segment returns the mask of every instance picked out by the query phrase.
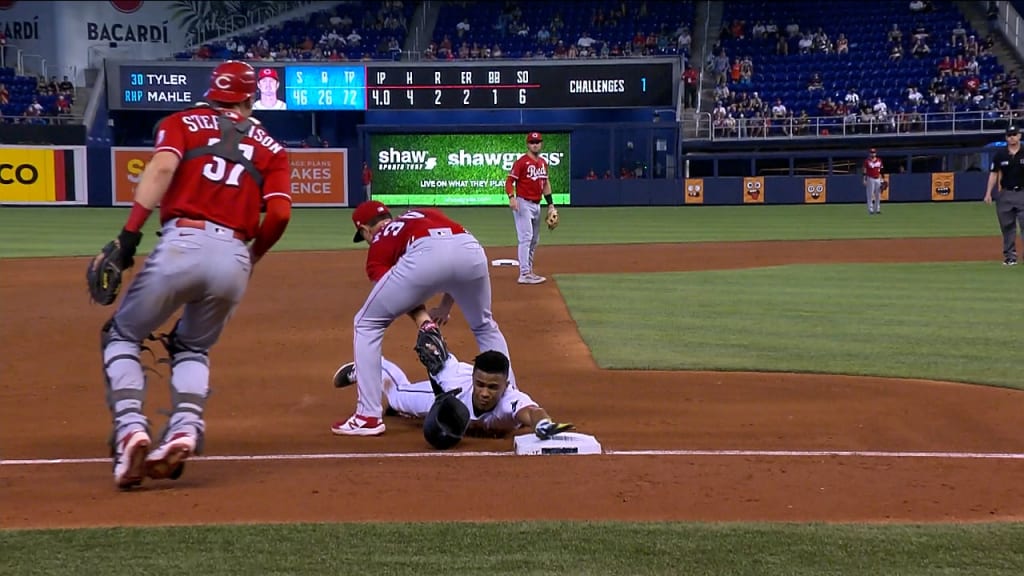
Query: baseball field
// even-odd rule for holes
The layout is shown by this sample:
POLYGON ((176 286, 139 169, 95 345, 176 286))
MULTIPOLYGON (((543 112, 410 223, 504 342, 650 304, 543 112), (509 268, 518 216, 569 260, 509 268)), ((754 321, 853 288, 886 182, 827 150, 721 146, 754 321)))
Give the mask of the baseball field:
MULTIPOLYGON (((1024 561, 1024 395, 1019 352, 1021 267, 1002 267, 994 208, 979 203, 883 204, 883 215, 870 217, 861 205, 616 208, 564 208, 559 229, 543 233, 535 267, 548 283, 521 287, 512 268, 492 268, 495 316, 509 340, 519 384, 555 417, 599 438, 604 455, 514 457, 511 439, 468 438, 453 452, 430 452, 415 421, 389 417, 387 434, 377 438, 333 437, 328 426, 352 413, 356 390, 331 387, 334 369, 351 359, 352 319, 370 288, 363 270, 365 245, 352 245, 349 210, 298 210, 282 242, 255 270, 249 292, 213 353, 206 453, 177 481, 152 481, 127 494, 114 489, 106 444, 110 419, 105 403, 97 333, 114 309, 90 305, 84 279, 85 263, 122 226, 124 210, 0 208, 0 574, 574 574, 902 574, 1020 574, 1024 561)), ((512 218, 503 208, 447 209, 485 242, 490 258, 515 258, 512 218)), ((385 336, 384 354, 417 375, 412 323, 399 320, 385 336)), ((147 409, 158 431, 169 403, 167 366, 152 362, 147 409)), ((464 321, 457 316, 444 331, 454 353, 471 358, 476 346, 464 321)), ((155 226, 150 223, 141 250, 153 247, 155 226)))

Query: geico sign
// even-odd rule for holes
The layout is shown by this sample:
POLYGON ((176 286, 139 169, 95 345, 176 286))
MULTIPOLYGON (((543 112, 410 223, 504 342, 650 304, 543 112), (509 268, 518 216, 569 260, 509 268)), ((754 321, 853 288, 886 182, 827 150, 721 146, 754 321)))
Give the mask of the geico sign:
POLYGON ((2 163, 0 166, 0 184, 7 185, 17 183, 25 185, 29 185, 38 181, 39 173, 35 166, 28 164, 13 165, 13 164, 2 163))

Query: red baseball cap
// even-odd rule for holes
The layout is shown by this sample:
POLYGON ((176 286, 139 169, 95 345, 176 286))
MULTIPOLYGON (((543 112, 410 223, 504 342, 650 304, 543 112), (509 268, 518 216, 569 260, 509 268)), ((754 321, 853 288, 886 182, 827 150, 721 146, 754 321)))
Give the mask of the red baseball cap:
POLYGON ((259 73, 259 79, 261 80, 264 78, 272 78, 276 80, 280 80, 279 79, 278 75, 275 69, 271 68, 262 68, 259 73))
POLYGON ((378 201, 369 200, 361 203, 354 211, 352 215, 352 220, 356 228, 355 234, 353 238, 354 243, 362 242, 363 240, 359 227, 362 225, 368 225, 368 223, 379 215, 384 214, 390 215, 390 212, 384 204, 378 201))
POLYGON ((542 135, 538 132, 532 132, 527 135, 526 139, 527 143, 534 141, 543 141, 542 135))

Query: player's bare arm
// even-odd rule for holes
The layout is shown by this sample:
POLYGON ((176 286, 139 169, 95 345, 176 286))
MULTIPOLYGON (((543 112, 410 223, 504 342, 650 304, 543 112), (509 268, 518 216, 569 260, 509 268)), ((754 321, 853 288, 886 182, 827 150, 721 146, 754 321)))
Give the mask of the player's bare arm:
POLYGON ((560 433, 569 431, 575 429, 574 425, 570 423, 559 423, 553 422, 548 413, 542 408, 538 406, 529 406, 518 411, 515 416, 517 421, 524 426, 532 429, 537 436, 542 439, 548 439, 560 433))
POLYGON ((993 190, 997 188, 999 184, 1000 172, 990 172, 988 179, 984 200, 985 203, 992 203, 992 194, 993 190))
POLYGON ((451 310, 454 304, 454 298, 449 294, 445 292, 439 305, 433 308, 428 312, 430 319, 439 325, 446 325, 450 319, 451 310))
POLYGON ((146 209, 152 211, 160 202, 166 193, 173 179, 176 170, 181 161, 176 153, 164 150, 155 153, 145 168, 135 194, 134 201, 146 209))
POLYGON ((515 188, 516 180, 514 176, 511 174, 507 176, 505 186, 505 192, 509 199, 509 205, 512 211, 518 210, 518 203, 515 188))

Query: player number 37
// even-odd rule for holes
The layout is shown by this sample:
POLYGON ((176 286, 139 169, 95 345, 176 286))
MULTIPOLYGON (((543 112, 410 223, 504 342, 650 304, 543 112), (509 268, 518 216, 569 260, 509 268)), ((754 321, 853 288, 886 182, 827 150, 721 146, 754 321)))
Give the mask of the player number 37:
MULTIPOLYGON (((229 186, 238 186, 245 167, 240 164, 230 164, 230 171, 228 168, 229 163, 224 159, 215 155, 210 162, 204 165, 202 173, 204 177, 214 182, 223 182, 229 186)), ((252 160, 254 153, 254 146, 249 144, 241 143, 237 146, 247 160, 252 160)), ((221 140, 215 137, 209 139, 208 145, 213 145, 221 140)))

